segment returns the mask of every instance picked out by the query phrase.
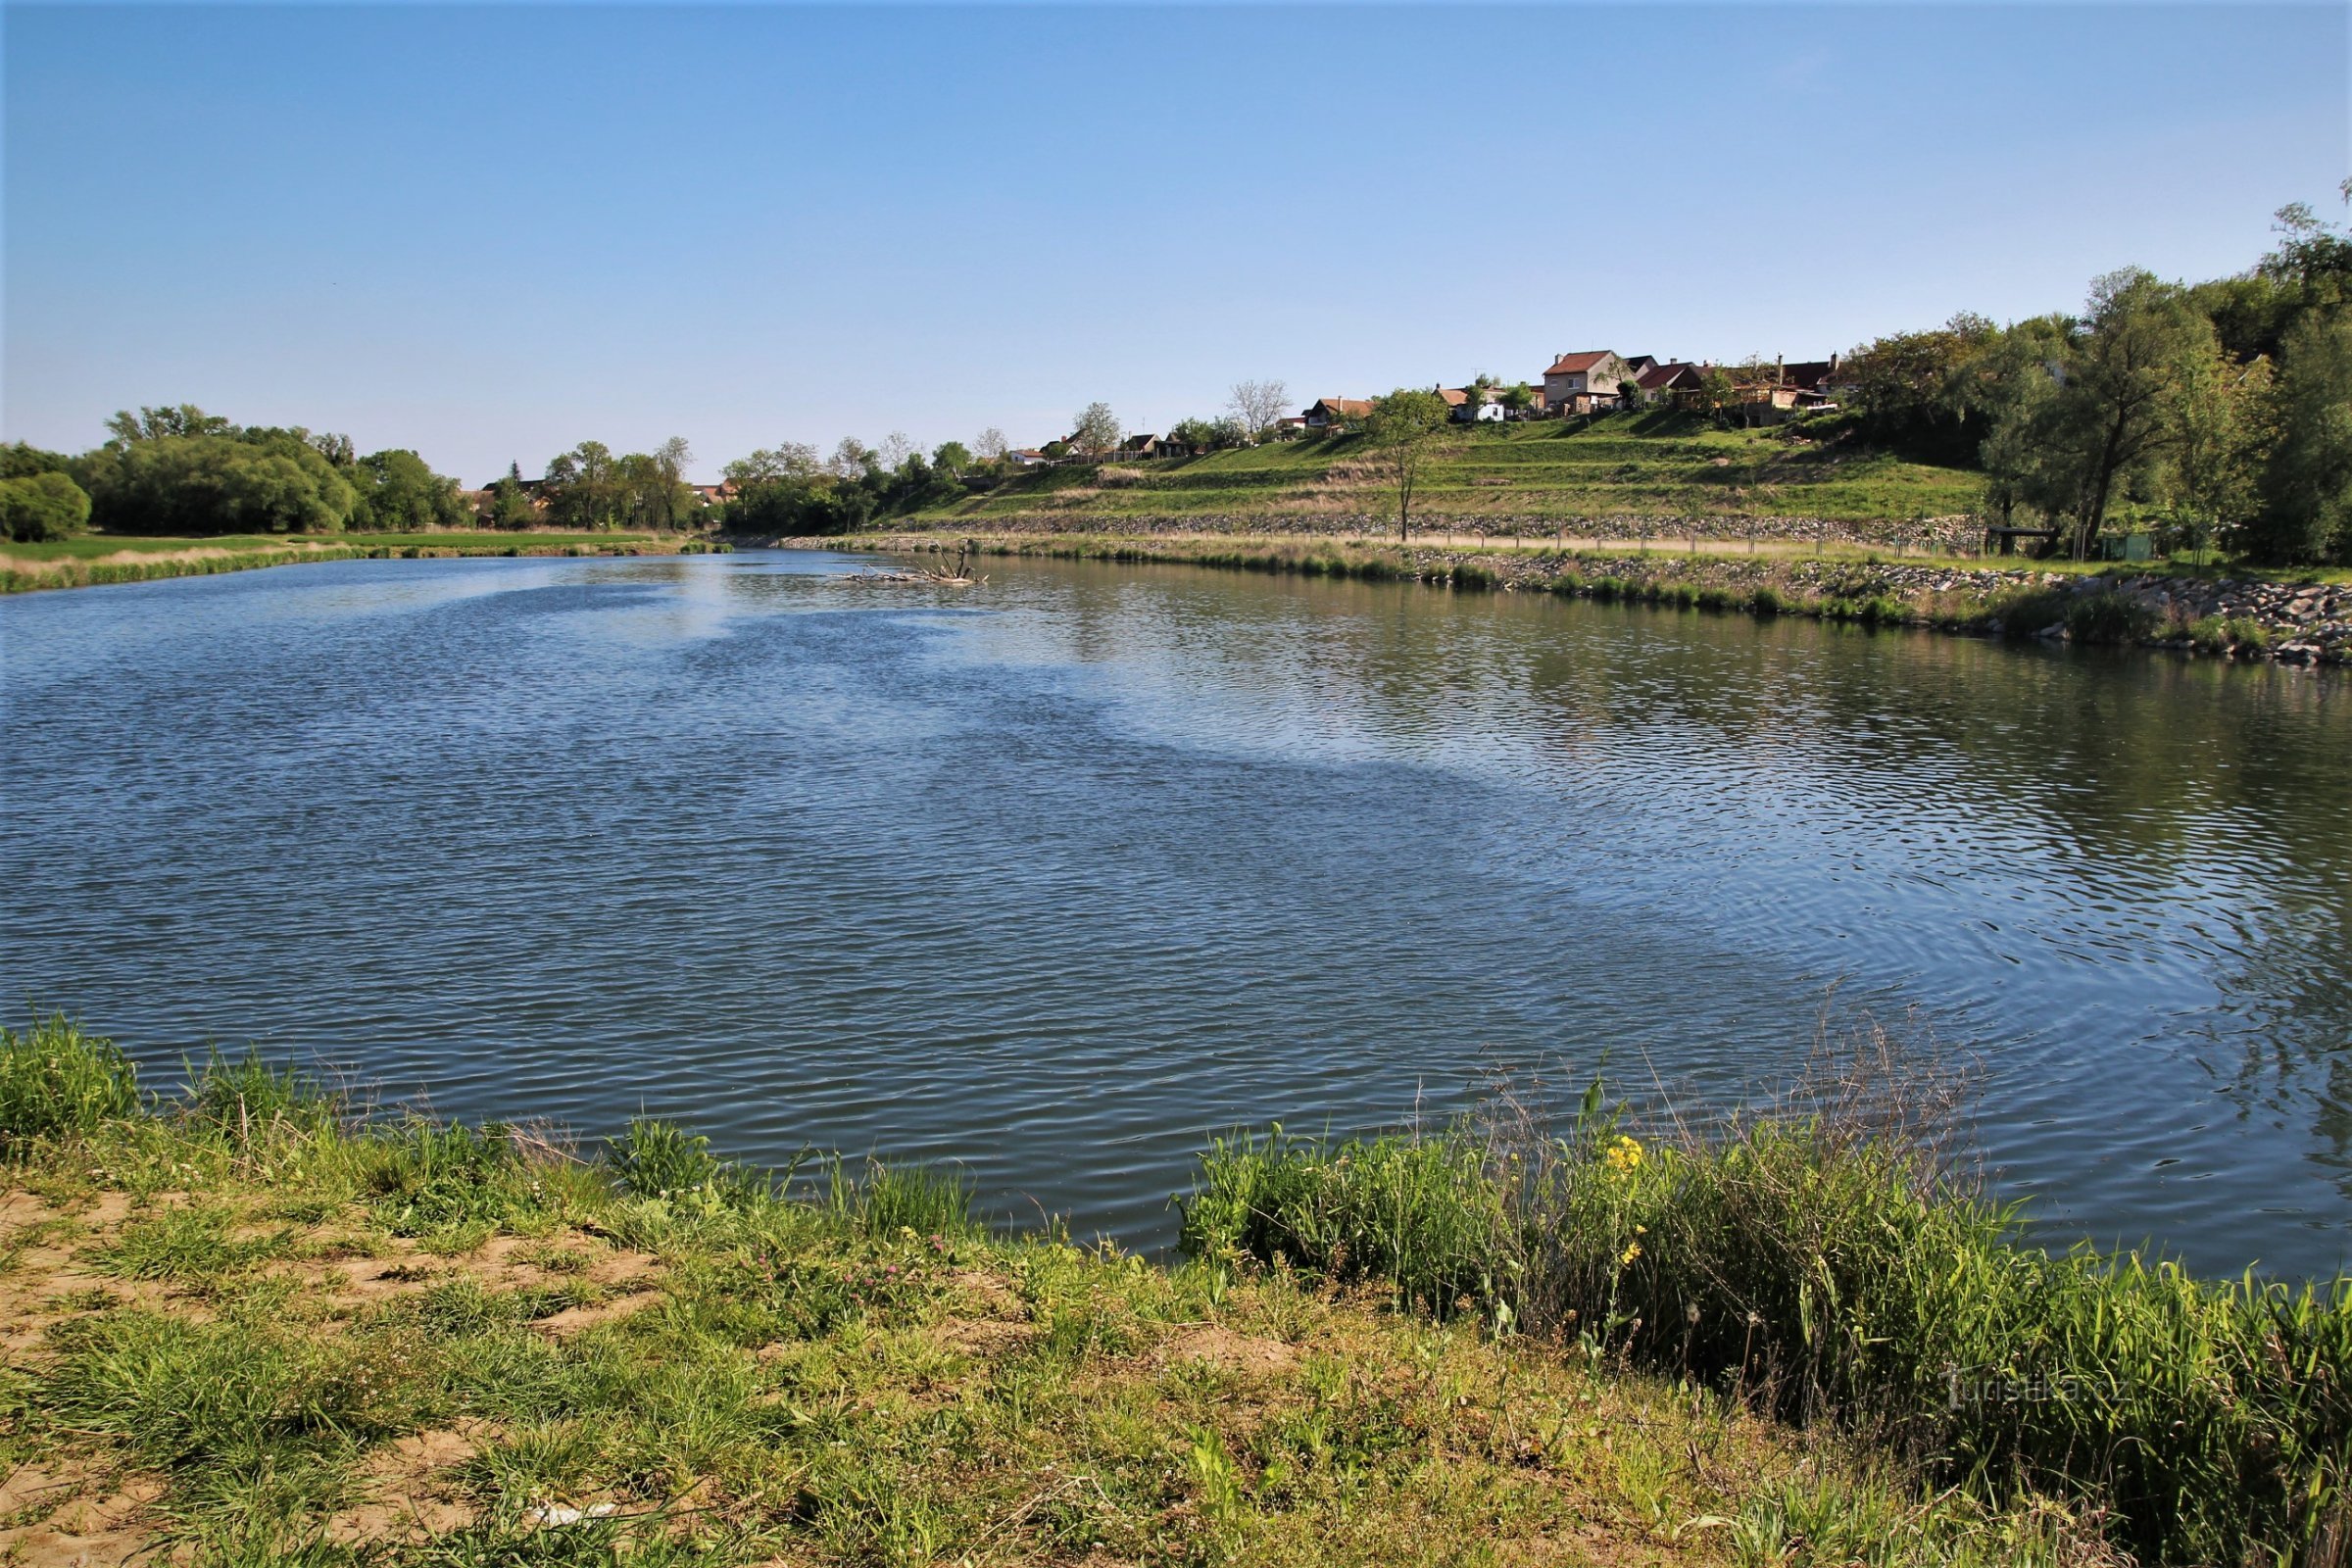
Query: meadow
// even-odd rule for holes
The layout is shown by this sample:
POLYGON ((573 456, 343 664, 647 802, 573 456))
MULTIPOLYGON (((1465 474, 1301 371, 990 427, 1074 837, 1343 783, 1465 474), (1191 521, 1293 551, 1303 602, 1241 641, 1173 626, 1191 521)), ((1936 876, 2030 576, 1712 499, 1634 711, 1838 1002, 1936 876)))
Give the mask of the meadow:
POLYGON ((783 1172, 741 1169, 678 1128, 643 1120, 593 1146, 548 1128, 453 1126, 368 1105, 249 1055, 192 1062, 180 1088, 152 1093, 112 1045, 58 1017, 0 1037, 0 1555, 24 1564, 150 1553, 179 1562, 1236 1563, 2085 1564, 2326 1559, 2341 1544, 2345 1322, 2343 1294, 2201 1284, 2132 1260, 2048 1257, 2016 1245, 2001 1214, 1949 1184, 1953 1169, 1874 1086, 1698 1134, 1621 1125, 1593 1091, 1555 1127, 1521 1110, 1437 1135, 1327 1147, 1267 1132, 1212 1146, 1182 1207, 1185 1253, 1163 1266, 1046 1226, 984 1224, 955 1172, 807 1156, 783 1172))
MULTIPOLYGON (((1431 527, 1473 516, 1532 523, 1600 517, 1724 515, 1884 523, 1965 513, 1977 503, 1983 476, 1806 436, 1799 428, 1723 429, 1696 416, 1655 412, 1452 428, 1435 437, 1416 506, 1431 527)), ((1195 457, 1039 469, 920 519, 978 526, 1021 516, 1070 518, 1070 526, 1115 527, 1152 515, 1311 519, 1389 515, 1373 454, 1361 437, 1340 434, 1270 443, 1195 457)))

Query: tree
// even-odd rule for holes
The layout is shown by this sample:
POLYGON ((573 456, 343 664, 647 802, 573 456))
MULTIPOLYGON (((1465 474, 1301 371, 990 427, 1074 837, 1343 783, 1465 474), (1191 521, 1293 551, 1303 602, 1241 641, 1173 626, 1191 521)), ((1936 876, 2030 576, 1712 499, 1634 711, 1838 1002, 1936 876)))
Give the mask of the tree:
POLYGON ((1375 456, 1375 462, 1396 492, 1400 543, 1408 541, 1412 503, 1432 437, 1449 418, 1447 406, 1440 395, 1432 390, 1399 388, 1374 401, 1364 437, 1375 456))
POLYGON ((1740 402, 1740 391, 1730 372, 1720 366, 1710 365, 1701 369, 1697 391, 1699 399, 1719 424, 1726 421, 1726 411, 1740 402))
POLYGON ((1874 441, 1942 463, 1969 462, 1984 435, 1968 398, 1967 368, 1996 333, 1990 321, 1964 313, 1937 329, 1888 334, 1856 350, 1847 358, 1842 371, 1855 387, 1851 397, 1865 433, 1874 441))
POLYGON ((1004 458, 1009 449, 1007 440, 1003 431, 997 427, 991 426, 982 430, 974 441, 972 449, 982 461, 994 463, 1004 458))
POLYGON ((0 478, 19 478, 46 472, 72 473, 73 462, 64 455, 38 449, 21 441, 0 447, 0 478))
POLYGON ((551 521, 567 528, 597 531, 618 525, 620 510, 620 488, 615 460, 610 449, 600 442, 586 441, 549 463, 541 491, 551 521))
POLYGON ((112 437, 104 448, 83 458, 83 487, 91 498, 93 522, 110 531, 156 534, 333 531, 344 527, 358 499, 353 486, 299 429, 237 426, 186 404, 171 410, 146 409, 136 418, 124 412, 108 422, 112 437))
POLYGON ((2270 391, 2271 368, 2267 359, 2241 364, 2229 352, 2208 322, 2201 340, 2186 348, 2172 374, 2163 409, 2164 438, 2171 470, 2168 488, 2176 517, 2185 527, 2200 550, 2249 510, 2257 471, 2263 411, 2270 391))
POLYGON ((416 453, 390 449, 353 461, 347 475, 356 492, 351 524, 369 531, 403 532, 461 527, 470 519, 455 479, 433 473, 416 453))
POLYGON ((135 443, 172 438, 230 434, 234 428, 232 422, 224 417, 208 415, 191 403, 172 408, 142 408, 135 417, 126 411, 120 411, 107 421, 111 447, 126 447, 135 443))
POLYGON ((2261 479, 2262 506, 2241 540, 2248 554, 2272 562, 2352 561, 2352 313, 2339 311, 2305 315, 2286 335, 2271 407, 2277 441, 2261 479))
POLYGON ((491 527, 501 529, 517 529, 529 527, 539 520, 540 513, 524 485, 517 464, 511 463, 509 474, 498 479, 490 487, 487 513, 484 519, 491 527))
POLYGON ((2090 556, 2112 500, 2160 450, 2172 378, 2202 333, 2210 337, 2211 325, 2195 316, 2177 287, 2166 285, 2144 270, 2127 269, 2095 279, 2083 331, 2058 396, 2052 401, 2050 435, 2061 457, 2072 459, 2079 504, 2075 511, 2074 551, 2079 560, 2090 556))
POLYGON ((1508 412, 1523 415, 1535 408, 1539 400, 1538 394, 1528 382, 1521 380, 1501 389, 1497 399, 1508 412))
POLYGON ((1089 405, 1076 416, 1070 443, 1082 456, 1098 460, 1116 449, 1122 437, 1122 426, 1106 404, 1098 401, 1089 405))
POLYGON ((91 513, 91 498, 66 473, 52 469, 0 478, 0 536, 26 542, 61 539, 86 532, 91 513))
POLYGON ((827 464, 828 470, 837 480, 854 481, 863 477, 877 461, 877 455, 856 437, 845 436, 837 445, 827 464))
POLYGON ((1250 440, 1255 440, 1280 420, 1289 410, 1290 396, 1286 384, 1279 379, 1239 381, 1230 388, 1226 407, 1250 440))
POLYGON ((881 467, 887 472, 896 472, 904 468, 910 458, 914 456, 917 450, 910 438, 905 432, 893 430, 885 436, 878 453, 881 467))
MULTIPOLYGON (((2257 265, 2257 273, 2293 289, 2305 309, 2329 309, 2352 301, 2352 228, 2330 225, 2320 220, 2307 204, 2296 202, 2278 210, 2274 228, 2285 237, 2257 265)), ((2344 202, 2352 207, 2352 179, 2345 180, 2338 190, 2344 202)))
POLYGON ((950 477, 958 477, 975 466, 975 460, 970 450, 957 441, 950 440, 936 449, 931 460, 932 466, 950 477))

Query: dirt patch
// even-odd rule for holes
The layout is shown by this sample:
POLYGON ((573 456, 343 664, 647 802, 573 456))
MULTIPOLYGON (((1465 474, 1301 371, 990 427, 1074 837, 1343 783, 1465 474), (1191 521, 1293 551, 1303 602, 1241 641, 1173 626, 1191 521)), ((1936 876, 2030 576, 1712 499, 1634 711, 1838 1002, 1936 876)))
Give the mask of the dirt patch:
POLYGON ((96 1476, 69 1468, 52 1472, 27 1465, 11 1474, 0 1486, 0 1519, 27 1518, 27 1523, 0 1530, 0 1561, 16 1568, 113 1568, 150 1545, 149 1508, 165 1490, 162 1482, 143 1478, 105 1491, 96 1476))
POLYGON ((1001 1319, 953 1319, 938 1325, 931 1336, 942 1348, 979 1359, 994 1359, 1016 1351, 1036 1340, 1043 1331, 1034 1323, 1005 1321, 1001 1319))
POLYGON ((366 1500, 331 1517, 324 1528, 328 1540, 341 1544, 391 1541, 414 1542, 448 1533, 473 1522, 475 1510, 459 1499, 447 1474, 472 1456, 492 1430, 486 1422, 461 1422, 457 1426, 405 1436, 372 1453, 363 1468, 357 1484, 366 1500))
POLYGON ((1226 1371, 1272 1375, 1288 1371, 1298 1363, 1298 1353, 1293 1347, 1274 1340, 1242 1334, 1219 1326, 1207 1325, 1179 1331, 1159 1348, 1158 1358, 1164 1366, 1186 1361, 1202 1362, 1226 1371))

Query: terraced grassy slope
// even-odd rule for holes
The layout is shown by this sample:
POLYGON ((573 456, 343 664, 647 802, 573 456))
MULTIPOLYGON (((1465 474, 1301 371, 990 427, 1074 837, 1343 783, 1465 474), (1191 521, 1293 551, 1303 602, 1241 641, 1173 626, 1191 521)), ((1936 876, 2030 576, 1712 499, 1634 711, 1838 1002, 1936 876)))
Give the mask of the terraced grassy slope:
MULTIPOLYGON (((1417 506, 1433 521, 1454 518, 1548 522, 1632 515, 1668 517, 1743 515, 1859 521, 1946 515, 1967 511, 1977 498, 1979 476, 1778 430, 1719 430, 1692 416, 1656 413, 1447 431, 1439 435, 1417 506)), ((1021 516, 1050 516, 1065 527, 1190 515, 1292 519, 1304 528, 1385 515, 1393 502, 1362 437, 1335 436, 1174 460, 1044 469, 932 514, 932 520, 981 524, 1021 516)))

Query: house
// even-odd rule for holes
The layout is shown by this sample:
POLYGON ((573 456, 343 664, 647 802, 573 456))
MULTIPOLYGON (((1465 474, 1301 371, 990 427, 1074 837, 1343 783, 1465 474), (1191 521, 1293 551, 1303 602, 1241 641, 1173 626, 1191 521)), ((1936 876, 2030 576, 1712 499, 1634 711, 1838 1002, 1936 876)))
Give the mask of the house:
POLYGON ((1641 376, 1658 368, 1660 362, 1652 357, 1644 355, 1620 356, 1627 368, 1626 374, 1638 382, 1641 376))
POLYGON ((1492 386, 1446 388, 1441 386, 1435 389, 1446 406, 1449 418, 1454 422, 1501 422, 1507 413, 1499 401, 1500 390, 1492 386))
POLYGON ((1175 449, 1154 434, 1138 434, 1127 437, 1118 448, 1118 455, 1124 458, 1150 458, 1174 454, 1175 449))
POLYGON ((1304 426, 1310 430, 1320 431, 1350 424, 1369 417, 1372 412, 1371 400, 1340 398, 1321 398, 1305 410, 1303 416, 1304 426))
POLYGON ((1611 350, 1562 353, 1544 373, 1544 402, 1546 410, 1554 414, 1587 414, 1621 406, 1623 383, 1630 377, 1626 362, 1611 350))
POLYGON ((1050 462, 1043 451, 1038 449, 1019 449, 1010 451, 1005 454, 1005 459, 1016 466, 1026 468, 1044 466, 1050 462))
POLYGON ((1684 403, 1686 394, 1695 395, 1700 384, 1702 372, 1700 367, 1685 362, 1669 362, 1662 364, 1653 364, 1636 377, 1634 398, 1644 404, 1667 402, 1684 403))
POLYGON ((698 484, 689 486, 696 494, 699 505, 706 508, 724 504, 735 499, 738 487, 730 480, 714 485, 698 484))

